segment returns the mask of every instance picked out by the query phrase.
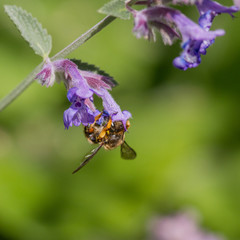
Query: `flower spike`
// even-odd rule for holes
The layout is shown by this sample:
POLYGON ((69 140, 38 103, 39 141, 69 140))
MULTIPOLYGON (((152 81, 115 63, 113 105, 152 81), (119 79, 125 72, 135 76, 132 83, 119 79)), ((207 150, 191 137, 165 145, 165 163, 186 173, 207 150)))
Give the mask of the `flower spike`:
POLYGON ((96 115, 97 115, 101 112, 95 108, 93 101, 93 96, 94 94, 101 98, 102 98, 104 110, 108 112, 113 121, 122 121, 125 129, 127 129, 126 124, 127 120, 132 116, 127 110, 122 112, 118 104, 114 100, 108 91, 112 89, 115 85, 115 84, 110 77, 98 74, 88 71, 80 70, 77 65, 73 62, 67 59, 63 59, 52 62, 48 61, 43 67, 42 71, 35 77, 41 81, 42 85, 51 86, 55 83, 55 74, 60 73, 62 77, 61 77, 68 91, 67 93, 67 97, 71 105, 64 113, 63 119, 65 128, 67 129, 73 125, 78 126, 82 124, 86 126, 93 123, 95 120, 96 115))

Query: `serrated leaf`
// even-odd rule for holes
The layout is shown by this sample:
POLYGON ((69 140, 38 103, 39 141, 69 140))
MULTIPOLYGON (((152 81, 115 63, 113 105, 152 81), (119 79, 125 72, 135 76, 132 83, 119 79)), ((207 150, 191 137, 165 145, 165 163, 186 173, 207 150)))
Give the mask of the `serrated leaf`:
POLYGON ((113 16, 118 17, 122 19, 130 19, 130 13, 126 10, 125 5, 125 0, 112 0, 106 4, 101 8, 98 11, 101 13, 113 16))
POLYGON ((80 70, 84 71, 88 71, 101 75, 105 76, 106 78, 101 79, 106 83, 112 87, 114 87, 118 85, 117 81, 114 80, 114 78, 104 71, 100 69, 96 66, 92 64, 87 63, 77 59, 69 59, 77 65, 80 70))
POLYGON ((37 19, 32 16, 32 15, 21 8, 14 5, 5 5, 5 10, 8 15, 17 27, 21 34, 24 39, 28 42, 29 42, 30 46, 35 52, 38 55, 42 56, 44 59, 47 58, 51 50, 52 46, 52 40, 50 35, 48 34, 46 29, 43 29, 41 23, 39 23, 37 19))

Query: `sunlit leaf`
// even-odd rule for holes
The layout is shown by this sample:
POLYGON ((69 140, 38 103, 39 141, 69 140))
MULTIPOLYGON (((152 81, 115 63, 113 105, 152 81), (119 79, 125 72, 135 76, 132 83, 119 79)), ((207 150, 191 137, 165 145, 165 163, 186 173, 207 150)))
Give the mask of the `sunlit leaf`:
POLYGON ((37 19, 32 16, 32 15, 21 8, 14 5, 5 5, 5 10, 8 15, 13 22, 14 22, 21 34, 24 39, 28 42, 29 42, 30 47, 34 50, 36 54, 41 56, 45 59, 47 57, 51 50, 52 44, 52 40, 50 35, 48 34, 46 29, 43 29, 41 23, 39 23, 37 19))

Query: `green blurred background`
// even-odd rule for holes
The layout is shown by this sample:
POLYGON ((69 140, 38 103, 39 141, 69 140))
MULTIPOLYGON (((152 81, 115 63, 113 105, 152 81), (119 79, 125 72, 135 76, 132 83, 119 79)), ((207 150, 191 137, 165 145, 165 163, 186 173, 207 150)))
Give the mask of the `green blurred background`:
MULTIPOLYGON (((164 46, 160 38, 155 44, 142 39, 136 39, 132 33, 133 21, 116 20, 102 31, 70 55, 96 65, 115 77, 120 85, 111 92, 123 110, 129 110, 132 114, 131 127, 126 137, 127 142, 138 152, 138 158, 133 161, 125 161, 120 158, 119 148, 108 152, 103 150, 84 168, 76 175, 71 174, 85 154, 93 147, 84 139, 82 127, 74 127, 65 131, 63 124, 63 113, 69 106, 63 84, 57 84, 48 89, 36 83, 32 84, 21 96, 0 114, 0 239, 12 240, 49 239, 71 240, 80 239, 95 240, 146 239, 149 221, 158 214, 165 214, 187 208, 195 209, 202 217, 202 225, 211 231, 220 233, 230 240, 240 239, 240 102, 239 60, 240 52, 239 13, 234 20, 226 14, 215 18, 213 29, 222 28, 226 30, 226 36, 217 38, 215 43, 202 58, 202 62, 198 68, 184 72, 172 67, 172 60, 181 52, 179 42, 172 47, 164 46)), ((53 37, 52 56, 104 17, 96 12, 107 0, 41 0, 36 1, 22 0, 3 0, 0 6, 0 70, 1 76, 0 99, 4 96, 26 77, 41 60, 22 38, 3 10, 3 4, 15 4, 34 14, 53 37)), ((197 12, 194 7, 184 8, 186 14, 197 21, 197 12)), ((226 5, 230 5, 232 1, 224 1, 226 5)))

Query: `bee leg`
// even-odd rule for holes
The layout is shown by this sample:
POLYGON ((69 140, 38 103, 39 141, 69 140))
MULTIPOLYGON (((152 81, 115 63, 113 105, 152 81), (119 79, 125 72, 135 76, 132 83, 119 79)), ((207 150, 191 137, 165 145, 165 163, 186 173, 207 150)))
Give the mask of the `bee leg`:
POLYGON ((102 113, 101 113, 95 117, 95 122, 96 120, 97 122, 98 118, 99 120, 102 115, 102 113))
POLYGON ((93 133, 94 129, 95 128, 91 127, 88 129, 88 133, 93 133))
POLYGON ((108 122, 106 127, 104 129, 108 130, 109 129, 111 128, 112 121, 111 117, 108 122))
POLYGON ((106 130, 104 128, 99 135, 98 138, 102 139, 103 138, 104 138, 106 134, 106 130))
POLYGON ((106 135, 107 134, 109 134, 109 130, 111 126, 112 122, 111 118, 110 118, 107 124, 104 128, 100 133, 98 137, 101 141, 106 135))

